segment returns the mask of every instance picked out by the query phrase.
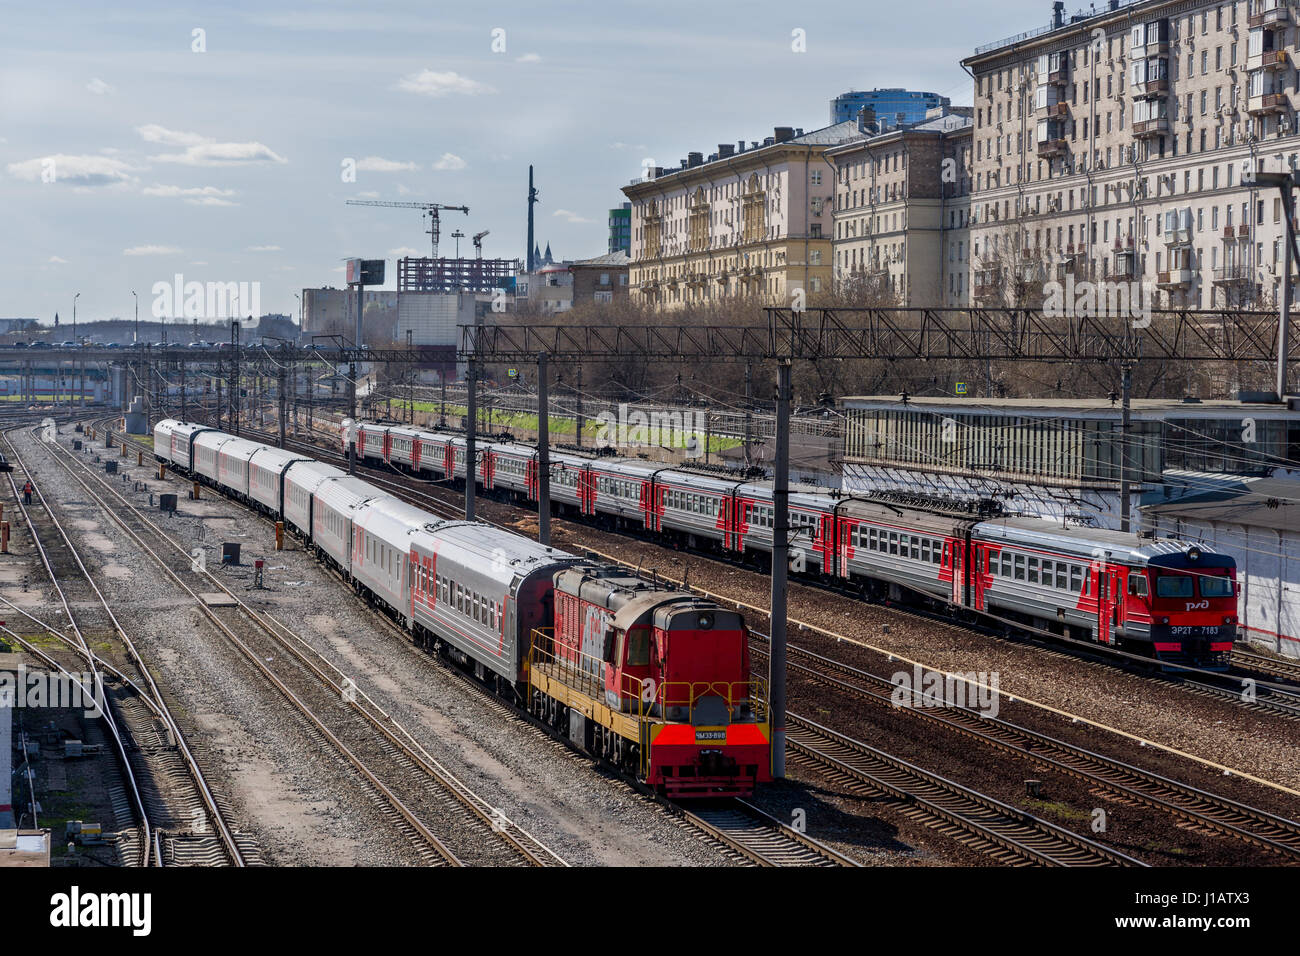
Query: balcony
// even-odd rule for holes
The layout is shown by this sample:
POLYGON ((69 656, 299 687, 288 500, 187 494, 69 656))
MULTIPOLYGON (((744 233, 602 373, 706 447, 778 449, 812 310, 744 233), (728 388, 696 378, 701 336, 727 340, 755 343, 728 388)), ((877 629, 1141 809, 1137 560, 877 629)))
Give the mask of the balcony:
POLYGON ((1133 84, 1132 95, 1136 98, 1153 98, 1167 94, 1169 89, 1169 81, 1166 77, 1149 80, 1143 83, 1133 84))
POLYGON ((1289 108, 1286 94, 1274 92, 1248 98, 1247 112, 1253 115, 1265 115, 1284 112, 1289 108))
POLYGON ((1142 121, 1134 122, 1132 128, 1134 136, 1139 139, 1161 135, 1167 135, 1169 131, 1169 122, 1167 117, 1159 117, 1142 121))
POLYGON ((1057 138, 1055 139, 1050 139, 1039 142, 1037 151, 1040 158, 1046 158, 1061 155, 1065 155, 1069 151, 1068 141, 1063 138, 1057 138))
POLYGON ((1181 268, 1157 273, 1157 285, 1162 288, 1171 289, 1184 288, 1190 286, 1192 282, 1192 270, 1188 268, 1181 268))
POLYGON ((1069 82, 1069 69, 1063 56, 1061 64, 1056 70, 1049 71, 1046 76, 1046 84, 1065 87, 1069 82))
POLYGON ((1280 3, 1273 8, 1248 16, 1248 28, 1277 27, 1290 21, 1290 8, 1280 3))
POLYGON ((1164 235, 1164 241, 1166 246, 1173 247, 1190 245, 1192 233, 1190 227, 1177 229, 1167 230, 1164 235))
POLYGON ((1287 52, 1283 49, 1275 49, 1248 57, 1247 71, 1268 70, 1285 70, 1291 66, 1287 52))
POLYGON ((1047 104, 1041 111, 1043 116, 1048 117, 1068 117, 1070 113, 1069 103, 1063 100, 1055 103, 1047 104))
POLYGON ((1253 271, 1250 266, 1241 264, 1231 264, 1215 268, 1213 274, 1213 282, 1217 285, 1233 285, 1253 282, 1253 271))
POLYGON ((1249 237, 1250 233, 1250 226, 1244 223, 1237 226, 1237 233, 1238 237, 1249 237))
POLYGON ((1112 276, 1117 279, 1133 279, 1136 275, 1136 259, 1133 250, 1115 252, 1112 276))

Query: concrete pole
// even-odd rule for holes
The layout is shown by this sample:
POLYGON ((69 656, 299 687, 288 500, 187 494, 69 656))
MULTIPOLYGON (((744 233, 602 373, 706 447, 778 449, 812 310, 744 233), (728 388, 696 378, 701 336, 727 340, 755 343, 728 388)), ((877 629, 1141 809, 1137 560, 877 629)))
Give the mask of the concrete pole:
POLYGON ((791 363, 789 359, 778 362, 773 500, 775 513, 774 518, 771 581, 769 695, 769 712, 772 729, 772 775, 774 779, 785 778, 787 581, 789 557, 789 425, 791 394, 791 363))
POLYGON ((1120 444, 1120 480, 1121 532, 1130 533, 1131 517, 1131 491, 1130 462, 1132 457, 1130 449, 1131 433, 1131 378, 1133 363, 1126 361, 1121 364, 1122 378, 1122 393, 1120 444))
POLYGON ((582 392, 583 386, 583 370, 580 364, 577 369, 576 423, 576 429, 575 438, 576 444, 580 449, 583 445, 583 434, 585 422, 583 410, 583 396, 582 392))
POLYGON ((551 510, 549 472, 549 412, 547 356, 545 352, 538 352, 538 488, 539 542, 543 545, 549 546, 551 540, 550 527, 551 510))
POLYGON ((467 405, 465 418, 466 450, 465 520, 470 521, 475 520, 477 464, 476 460, 477 398, 477 367, 472 355, 467 366, 466 378, 467 392, 467 405))
POLYGON ((1283 264, 1281 307, 1278 340, 1278 354, 1276 376, 1276 391, 1280 402, 1285 400, 1288 384, 1289 334, 1291 296, 1291 260, 1294 242, 1294 200, 1293 185, 1289 182, 1282 189, 1283 209, 1285 218, 1288 252, 1283 264))

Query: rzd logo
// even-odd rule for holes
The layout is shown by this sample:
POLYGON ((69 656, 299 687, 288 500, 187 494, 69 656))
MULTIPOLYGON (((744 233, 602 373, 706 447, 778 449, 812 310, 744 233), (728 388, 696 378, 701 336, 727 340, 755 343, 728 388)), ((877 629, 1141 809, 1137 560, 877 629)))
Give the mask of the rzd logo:
POLYGON ((1188 611, 1208 609, 1210 605, 1208 600, 1197 602, 1187 602, 1185 606, 1185 610, 1188 611))

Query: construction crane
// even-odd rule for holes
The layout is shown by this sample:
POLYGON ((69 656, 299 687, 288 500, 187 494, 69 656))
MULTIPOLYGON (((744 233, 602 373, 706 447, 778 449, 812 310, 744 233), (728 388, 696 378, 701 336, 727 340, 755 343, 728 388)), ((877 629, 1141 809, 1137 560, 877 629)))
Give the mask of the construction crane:
POLYGON ((351 205, 422 209, 423 215, 429 218, 429 227, 427 231, 431 238, 432 258, 438 258, 438 246, 440 235, 440 210, 458 211, 468 214, 470 207, 418 202, 364 201, 349 200, 345 203, 351 205))
POLYGON ((473 244, 476 252, 476 258, 480 260, 482 259, 482 240, 489 234, 489 230, 483 230, 472 237, 473 244))

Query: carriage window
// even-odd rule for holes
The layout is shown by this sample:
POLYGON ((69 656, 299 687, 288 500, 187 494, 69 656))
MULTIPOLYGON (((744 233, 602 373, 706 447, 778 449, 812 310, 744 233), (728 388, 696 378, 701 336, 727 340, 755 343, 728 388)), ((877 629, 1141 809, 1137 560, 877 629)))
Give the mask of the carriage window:
POLYGON ((1014 574, 1015 580, 1021 581, 1025 580, 1025 556, 1021 555, 1014 555, 1014 574))
POLYGON ((921 560, 928 563, 930 560, 930 539, 922 539, 920 547, 920 556, 921 560))
POLYGON ((1200 578, 1200 596, 1207 598, 1230 597, 1233 593, 1233 582, 1227 575, 1219 576, 1204 576, 1200 578))
POLYGON ((1065 564, 1058 562, 1055 566, 1055 585, 1058 589, 1065 590, 1067 587, 1067 568, 1065 564))
POLYGON ((1134 596, 1143 597, 1147 596, 1148 592, 1148 586, 1146 576, 1140 573, 1134 572, 1129 575, 1129 594, 1134 596))
POLYGON ((931 563, 936 564, 940 564, 942 560, 942 551, 943 545, 941 541, 937 540, 931 540, 931 563))
POLYGON ((917 537, 912 537, 910 543, 910 555, 912 559, 920 559, 920 549, 917 537))
POLYGON ((1070 590, 1077 593, 1082 591, 1083 577, 1082 567, 1075 565, 1069 566, 1070 590))
POLYGON ((869 550, 878 550, 878 533, 877 529, 873 528, 869 530, 869 550))
POLYGON ((889 537, 889 553, 892 555, 897 555, 898 553, 899 534, 895 532, 890 532, 889 537))
POLYGON ((1162 574, 1157 579, 1157 596, 1163 598, 1181 598, 1193 596, 1193 581, 1192 577, 1185 575, 1162 574))
POLYGON ((1031 583, 1038 583, 1039 579, 1039 560, 1034 557, 1030 557, 1028 563, 1028 581, 1031 583))

